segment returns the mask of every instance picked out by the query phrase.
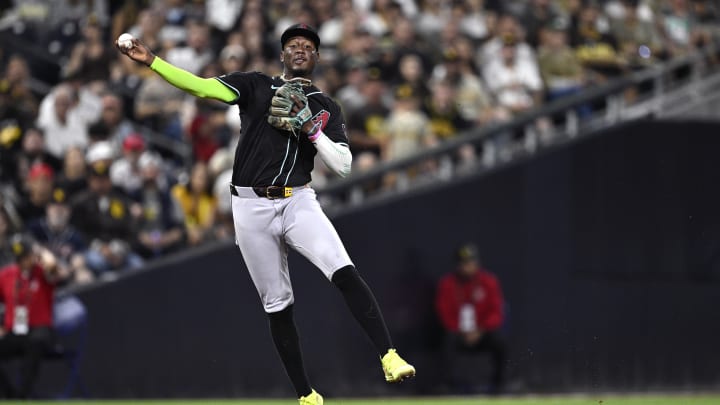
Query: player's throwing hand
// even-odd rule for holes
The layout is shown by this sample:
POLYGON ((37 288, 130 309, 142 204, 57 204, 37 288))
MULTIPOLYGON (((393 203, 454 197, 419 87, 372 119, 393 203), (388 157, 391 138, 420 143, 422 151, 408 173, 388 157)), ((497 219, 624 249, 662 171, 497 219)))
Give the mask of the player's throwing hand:
POLYGON ((130 41, 132 45, 130 46, 121 46, 120 40, 116 40, 115 43, 116 48, 122 53, 126 55, 137 62, 150 66, 154 60, 155 56, 146 45, 142 43, 138 38, 132 38, 128 41, 130 41))

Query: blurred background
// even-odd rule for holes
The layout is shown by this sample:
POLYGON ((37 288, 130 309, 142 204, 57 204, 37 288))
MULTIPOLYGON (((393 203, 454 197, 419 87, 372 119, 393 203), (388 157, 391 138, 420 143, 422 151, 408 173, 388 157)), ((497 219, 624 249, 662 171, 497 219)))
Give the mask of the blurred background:
POLYGON ((720 291, 720 171, 716 156, 720 146, 719 3, 711 0, 424 0, 196 1, 20 0, 0 1, 0 266, 13 263, 9 236, 23 232, 54 253, 69 273, 55 293, 55 319, 62 348, 45 359, 33 395, 113 398, 289 396, 293 394, 270 341, 265 315, 234 243, 228 184, 241 127, 237 107, 187 96, 113 48, 115 38, 128 31, 170 62, 205 78, 242 70, 281 74, 279 35, 292 23, 303 22, 318 28, 322 43, 314 83, 342 106, 354 157, 351 177, 337 179, 317 160, 312 182, 356 265, 377 294, 398 348, 418 369, 418 378, 399 387, 385 386, 377 359, 333 288, 311 264, 293 252, 290 257, 299 328, 311 378, 328 396, 421 395, 478 393, 491 370, 486 356, 468 356, 463 366, 471 378, 461 385, 443 385, 443 329, 435 306, 438 279, 455 268, 457 246, 471 242, 502 285, 504 321, 498 332, 507 346, 506 392, 718 391, 719 331, 715 310, 720 291))

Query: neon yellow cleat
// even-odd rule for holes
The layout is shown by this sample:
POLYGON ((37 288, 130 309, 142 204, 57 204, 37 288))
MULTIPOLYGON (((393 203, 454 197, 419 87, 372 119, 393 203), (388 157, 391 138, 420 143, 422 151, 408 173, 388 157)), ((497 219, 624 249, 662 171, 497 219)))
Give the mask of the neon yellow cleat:
POLYGON ((389 349, 387 353, 382 357, 381 361, 386 380, 388 382, 392 383, 401 381, 407 378, 414 377, 416 372, 414 367, 408 363, 397 354, 395 349, 389 349))
POLYGON ((311 393, 307 396, 302 396, 304 397, 299 398, 299 405, 323 405, 324 400, 322 399, 324 398, 313 389, 311 393))

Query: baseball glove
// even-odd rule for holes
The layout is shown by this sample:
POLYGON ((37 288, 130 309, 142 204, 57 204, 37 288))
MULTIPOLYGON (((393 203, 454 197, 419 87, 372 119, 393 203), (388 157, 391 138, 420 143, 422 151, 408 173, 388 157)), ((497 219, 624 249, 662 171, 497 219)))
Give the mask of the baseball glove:
POLYGON ((268 123, 279 129, 294 132, 300 130, 306 122, 311 119, 312 113, 309 107, 307 98, 300 83, 291 81, 287 82, 277 89, 275 95, 273 96, 269 110, 268 123))

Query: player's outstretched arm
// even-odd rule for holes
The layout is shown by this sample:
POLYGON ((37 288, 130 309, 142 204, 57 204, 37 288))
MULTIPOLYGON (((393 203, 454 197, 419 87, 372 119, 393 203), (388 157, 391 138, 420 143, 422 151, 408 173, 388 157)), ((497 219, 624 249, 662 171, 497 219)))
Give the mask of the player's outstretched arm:
POLYGON ((163 60, 159 57, 153 54, 151 50, 138 39, 131 38, 132 46, 123 47, 116 41, 116 46, 119 51, 135 61, 144 64, 153 70, 169 83, 180 89, 198 97, 215 99, 229 103, 237 99, 237 94, 233 91, 218 81, 213 78, 201 78, 187 71, 177 67, 163 60))

